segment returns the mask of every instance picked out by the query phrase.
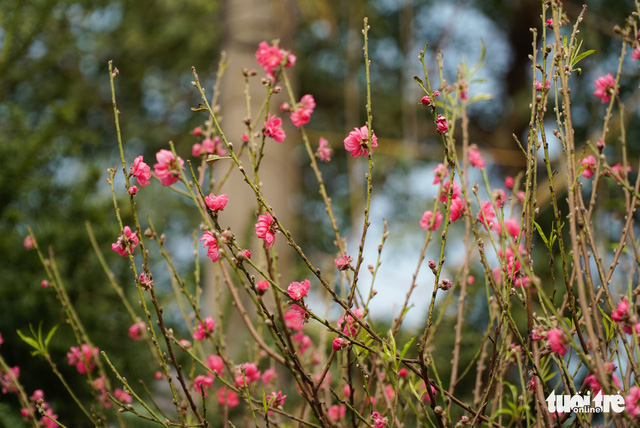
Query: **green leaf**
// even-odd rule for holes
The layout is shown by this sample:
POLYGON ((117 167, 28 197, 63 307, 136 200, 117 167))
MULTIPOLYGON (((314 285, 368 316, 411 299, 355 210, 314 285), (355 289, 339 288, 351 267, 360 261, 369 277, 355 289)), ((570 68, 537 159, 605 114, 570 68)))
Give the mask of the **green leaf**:
POLYGON ((213 154, 207 156, 206 161, 209 165, 211 165, 215 162, 222 159, 233 159, 229 156, 221 156, 213 154))
POLYGON ((396 345, 395 338, 391 332, 392 331, 389 331, 390 341, 391 348, 390 349, 393 356, 394 356, 397 354, 396 349, 397 351, 396 345))
POLYGON ((491 420, 493 420, 498 416, 502 414, 507 414, 511 415, 512 414, 510 410, 505 408, 503 408, 501 409, 492 415, 491 420))
POLYGON ((474 96, 469 99, 468 104, 481 101, 488 101, 493 99, 493 97, 489 94, 479 94, 475 96, 474 96))
POLYGON ((611 319, 607 313, 605 312, 601 306, 598 306, 598 309, 601 314, 604 320, 608 321, 606 322, 603 321, 603 325, 605 326, 606 332, 607 341, 609 341, 613 338, 614 332, 613 323, 611 319))
POLYGON ((411 382, 409 382, 409 386, 411 391, 414 395, 416 398, 416 399, 420 400, 421 398, 421 396, 417 391, 414 384, 411 382))
POLYGON ((22 340, 29 345, 34 348, 39 352, 41 348, 40 348, 39 344, 35 339, 28 337, 23 334, 22 334, 20 330, 17 330, 17 333, 22 340))
POLYGON ((413 342, 415 338, 411 338, 404 346, 400 354, 400 360, 404 358, 405 355, 409 349, 410 346, 413 342))
POLYGON ((575 65, 580 61, 585 58, 597 52, 594 50, 588 50, 578 55, 573 61, 571 65, 573 69, 574 64, 575 65))
POLYGON ((538 231, 539 234, 543 240, 546 246, 546 247, 550 249, 549 242, 546 237, 541 227, 538 223, 534 221, 534 225, 538 231))
POLYGON ((429 95, 431 95, 425 87, 423 82, 422 81, 418 76, 414 76, 414 79, 425 92, 429 95))
POLYGON ((207 108, 201 103, 195 107, 191 107, 191 110, 195 112, 200 112, 207 111, 207 108))
POLYGON ((45 337, 44 345, 45 349, 48 348, 50 341, 57 330, 58 329, 58 325, 55 325, 49 332, 47 335, 46 339, 45 337))

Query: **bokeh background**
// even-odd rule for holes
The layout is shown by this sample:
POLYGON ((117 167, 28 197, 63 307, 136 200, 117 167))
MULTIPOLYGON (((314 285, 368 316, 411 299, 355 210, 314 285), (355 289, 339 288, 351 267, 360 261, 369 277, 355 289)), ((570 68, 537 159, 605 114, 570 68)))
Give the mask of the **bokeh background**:
MULTIPOLYGON (((127 267, 109 247, 118 235, 105 169, 120 165, 111 106, 107 62, 112 59, 119 70, 117 93, 123 137, 131 163, 135 154, 144 154, 147 163, 172 140, 181 156, 189 157, 195 139, 189 132, 206 118, 189 110, 198 100, 189 67, 196 66, 205 86, 211 88, 222 49, 232 63, 223 84, 223 109, 243 92, 236 82, 242 67, 260 69, 251 59, 259 41, 275 39, 298 56, 298 64, 291 70, 298 94, 313 93, 318 106, 308 126, 312 138, 326 137, 335 150, 334 161, 321 167, 344 234, 360 231, 364 171, 340 147, 349 130, 364 123, 365 84, 362 57, 361 18, 369 16, 374 128, 381 144, 375 157, 375 191, 368 263, 373 263, 384 217, 389 223, 390 236, 376 287, 380 293, 371 306, 378 323, 388 323, 406 293, 423 239, 418 221, 435 194, 431 169, 443 158, 431 119, 418 103, 422 94, 412 77, 421 73, 418 53, 428 41, 427 63, 435 71, 435 50, 444 52, 444 78, 453 83, 460 60, 476 64, 484 43, 487 52, 480 82, 470 87, 471 96, 487 92, 494 98, 471 106, 471 137, 484 153, 492 179, 498 188, 505 175, 516 175, 524 163, 511 134, 522 136, 529 120, 531 27, 540 28, 540 6, 537 0, 414 1, 410 0, 269 0, 122 0, 118 1, 4 0, 0 4, 0 282, 0 331, 5 341, 0 350, 9 364, 21 366, 21 379, 29 392, 42 387, 59 416, 73 427, 85 423, 43 361, 29 355, 29 349, 15 334, 41 322, 46 329, 63 322, 52 291, 40 288, 44 273, 35 254, 24 250, 22 242, 31 225, 43 249, 53 248, 72 299, 98 346, 108 350, 115 364, 144 378, 152 374, 145 360, 139 359, 124 338, 130 322, 107 283, 88 240, 84 222, 89 220, 119 282, 132 285, 127 267)), ((615 72, 621 45, 613 30, 634 8, 633 0, 590 0, 581 33, 586 48, 598 51, 582 63, 583 74, 574 79, 572 89, 577 140, 585 142, 597 128, 604 109, 592 95, 596 76, 615 72)), ((298 186, 283 203, 291 213, 291 226, 308 254, 331 261, 335 251, 314 177, 293 132, 285 144, 292 154, 287 167, 299 175, 298 186)), ((183 271, 193 268, 191 234, 198 220, 186 201, 165 198, 157 185, 146 188, 140 204, 167 236, 168 246, 183 271)), ((423 324, 431 285, 426 274, 421 278, 404 334, 410 336, 423 324)), ((69 327, 63 325, 52 344, 52 353, 60 359, 59 368, 82 389, 87 388, 65 363, 65 352, 72 343, 69 327)), ((20 426, 17 401, 10 395, 0 395, 0 427, 20 426)), ((621 96, 637 100, 637 64, 625 60, 621 96)), ((473 341, 486 314, 471 299, 466 340, 473 341)), ((637 114, 630 111, 628 137, 632 159, 639 153, 637 114)), ((565 0, 566 15, 573 20, 581 10, 582 2, 565 0)), ((446 365, 453 337, 439 337, 444 353, 441 361, 446 365)), ((238 126, 243 116, 225 115, 222 126, 238 126)), ((542 212, 540 222, 549 221, 550 213, 542 212)), ((549 263, 547 254, 539 262, 549 263)), ((300 269, 293 260, 291 270, 300 269)))

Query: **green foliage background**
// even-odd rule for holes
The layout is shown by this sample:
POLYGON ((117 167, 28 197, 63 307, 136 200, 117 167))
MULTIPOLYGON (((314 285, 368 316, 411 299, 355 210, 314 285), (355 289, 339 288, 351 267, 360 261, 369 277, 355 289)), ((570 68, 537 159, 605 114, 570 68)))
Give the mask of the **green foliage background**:
MULTIPOLYGON (((52 291, 40 288, 43 272, 35 254, 25 251, 21 243, 30 224, 43 248, 54 247, 72 299, 99 347, 108 346, 116 364, 128 371, 150 375, 146 362, 136 358, 121 339, 129 324, 108 286, 88 241, 84 221, 90 221, 109 261, 118 258, 108 247, 118 235, 104 169, 119 165, 107 76, 107 61, 112 59, 123 75, 118 80, 118 99, 125 142, 130 152, 144 154, 148 160, 171 139, 185 153, 194 141, 187 132, 202 120, 188 110, 198 100, 191 84, 190 65, 196 65, 208 88, 213 79, 224 31, 243 31, 225 26, 223 1, 137 1, 5 0, 0 3, 0 253, 0 331, 5 341, 0 350, 9 363, 21 365, 21 379, 29 392, 46 385, 47 397, 69 426, 82 426, 82 419, 67 404, 67 396, 42 360, 30 358, 14 331, 43 321, 45 329, 62 322, 59 309, 51 303, 52 291)), ((362 14, 370 16, 373 47, 388 43, 400 53, 396 61, 381 61, 383 50, 372 51, 374 103, 377 136, 391 138, 389 152, 404 150, 402 120, 407 107, 421 119, 417 104, 402 98, 401 82, 407 79, 407 61, 416 57, 412 44, 402 42, 407 23, 427 13, 437 1, 407 2, 414 15, 386 0, 358 1, 345 2, 317 2, 315 11, 307 2, 296 2, 298 23, 292 47, 299 59, 300 93, 314 93, 319 107, 310 126, 340 135, 357 124, 349 114, 349 92, 335 82, 346 82, 361 66, 345 62, 348 31, 359 28, 362 14), (318 32, 318 25, 328 25, 330 31, 318 32)), ((474 125, 488 146, 495 144, 500 127, 508 128, 508 134, 524 130, 528 117, 513 106, 529 90, 527 72, 530 43, 529 27, 537 26, 539 9, 537 0, 513 2, 476 0, 467 3, 503 32, 514 54, 504 74, 504 97, 495 101, 506 105, 490 128, 480 126, 484 117, 479 112, 474 125)), ((592 1, 584 29, 585 43, 600 53, 585 63, 585 70, 598 64, 610 71, 620 46, 605 29, 621 23, 634 4, 631 0, 616 2, 592 1)), ((407 175, 416 168, 425 168, 437 159, 430 153, 432 140, 420 137, 417 157, 391 156, 380 163, 380 186, 394 174, 407 175)), ((345 225, 350 216, 348 195, 343 192, 347 158, 338 152, 335 163, 326 167, 336 179, 327 183, 345 225)), ((151 188, 145 197, 157 227, 190 236, 188 225, 168 224, 164 211, 152 209, 158 194, 151 188)), ((314 179, 305 176, 301 193, 306 201, 299 215, 313 219, 318 211, 314 179)), ((58 333, 52 351, 64 373, 73 373, 63 362, 71 340, 67 326, 58 333)), ((301 229, 304 239, 322 252, 331 247, 331 240, 310 223, 301 229)), ((0 425, 17 426, 8 408, 18 405, 10 396, 0 396, 0 425)), ((592 80, 578 81, 576 91, 586 94, 575 102, 593 108, 592 80)), ((395 193, 396 200, 424 210, 423 201, 412 201, 409 194, 395 193)), ((122 265, 110 263, 119 278, 127 278, 128 271, 122 265)), ((588 119, 576 131, 585 137, 590 130, 588 119)), ((497 166, 493 173, 515 173, 517 169, 497 166)), ((628 141, 637 141, 638 129, 632 126, 628 141)), ((454 43, 447 52, 453 60, 459 56, 454 43)), ((579 9, 579 2, 566 1, 568 11, 579 9)), ((360 90, 354 104, 362 107, 364 95, 360 90)), ((418 123, 418 135, 431 124, 418 123)), ((630 149, 636 154, 640 149, 635 143, 630 149)), ((407 213, 393 212, 397 220, 407 213)), ((445 364, 449 355, 438 357, 445 364)), ((179 202, 168 209, 180 209, 179 202)), ((415 29, 415 38, 424 37, 415 29)), ((443 344, 454 340, 445 336, 443 344)))

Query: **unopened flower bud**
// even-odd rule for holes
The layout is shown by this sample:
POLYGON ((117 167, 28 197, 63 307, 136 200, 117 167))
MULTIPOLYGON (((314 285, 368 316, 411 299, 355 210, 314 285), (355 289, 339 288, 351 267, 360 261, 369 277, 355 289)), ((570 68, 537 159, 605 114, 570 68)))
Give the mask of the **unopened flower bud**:
POLYGON ((443 279, 440 283, 438 287, 444 291, 445 291, 449 290, 452 286, 452 282, 448 279, 443 279))
POLYGON ((436 263, 432 260, 431 259, 428 263, 429 268, 430 268, 435 275, 436 272, 436 263))
POLYGON ((336 337, 333 341, 332 346, 333 350, 336 351, 342 350, 348 346, 348 341, 340 337, 336 337))
POLYGON ((265 280, 261 281, 259 281, 256 285, 257 294, 261 296, 262 295, 269 289, 269 282, 265 280))
POLYGON ((241 261, 246 260, 251 258, 251 252, 248 250, 240 250, 238 253, 238 259, 241 261))
POLYGON ((231 243, 233 240, 233 234, 229 229, 225 229, 222 233, 221 236, 221 240, 226 244, 231 243))

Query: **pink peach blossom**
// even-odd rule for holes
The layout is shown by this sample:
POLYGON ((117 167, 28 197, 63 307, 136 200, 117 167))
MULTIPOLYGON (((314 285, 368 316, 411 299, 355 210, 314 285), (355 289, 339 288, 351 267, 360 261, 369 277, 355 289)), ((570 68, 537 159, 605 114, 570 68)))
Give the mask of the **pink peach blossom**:
POLYGON ((163 149, 156 153, 156 158, 158 162, 154 166, 154 171, 157 178, 160 179, 162 185, 167 186, 174 184, 179 180, 184 162, 181 157, 177 157, 177 162, 173 152, 163 149))
POLYGON ((205 197, 205 202, 208 208, 212 210, 213 212, 217 212, 223 210, 228 202, 228 198, 226 194, 216 195, 212 193, 205 197))
POLYGON ((464 214, 466 210, 465 201, 465 197, 461 198, 457 198, 452 200, 450 206, 450 212, 449 219, 452 223, 461 218, 464 214))
MULTIPOLYGON (((479 222, 486 227, 493 229, 494 225, 494 220, 496 216, 494 209, 490 201, 486 201, 482 203, 481 202, 480 211, 477 218, 478 222, 479 222)), ((497 221, 495 223, 499 224, 497 221)))
POLYGON ((337 269, 342 271, 350 269, 349 268, 350 264, 352 261, 352 257, 350 256, 345 252, 335 259, 334 262, 337 269))
POLYGON ((552 351, 559 354, 560 356, 564 356, 567 353, 568 349, 566 345, 567 340, 565 335, 563 331, 557 328, 547 330, 546 334, 549 345, 552 351))
POLYGON ((224 362, 222 358, 220 356, 216 355, 210 355, 207 360, 207 364, 208 368, 216 374, 218 375, 222 375, 224 371, 224 362))
POLYGON ((139 156, 135 158, 135 159, 131 168, 130 169, 133 176, 135 176, 140 187, 144 187, 150 183, 151 173, 150 167, 143 161, 143 156, 139 156))
POLYGON ((313 343, 311 339, 308 335, 306 335, 301 331, 299 331, 293 335, 292 338, 293 341, 298 344, 300 353, 303 356, 306 351, 312 344, 313 343))
POLYGON ((441 115, 438 115, 436 120, 435 123, 436 123, 438 132, 443 133, 444 133, 448 130, 448 126, 447 121, 445 117, 441 115))
POLYGON ((114 391, 114 397, 123 403, 132 403, 133 397, 122 389, 117 387, 114 391))
POLYGON ((95 359, 98 355, 99 351, 98 347, 92 347, 87 344, 81 344, 81 347, 71 347, 69 353, 67 353, 68 361, 69 365, 75 365, 76 369, 80 374, 84 374, 92 372, 96 366, 95 359))
MULTIPOLYGON (((601 103, 605 103, 610 102, 613 91, 615 85, 615 81, 611 73, 597 78, 595 82, 596 89, 593 94, 597 97, 601 99, 601 103)), ((620 93, 616 89, 616 94, 620 93)))
POLYGON ((9 392, 14 392, 18 391, 17 380, 20 374, 20 369, 18 366, 14 366, 4 373, 0 371, 0 385, 2 388, 1 390, 3 394, 7 394, 9 392))
POLYGON ((639 404, 640 396, 640 388, 634 385, 629 390, 625 399, 625 411, 630 414, 633 419, 636 419, 640 413, 640 408, 639 404))
POLYGON ((245 386, 245 382, 247 385, 261 380, 261 373, 258 369, 256 364, 248 362, 244 363, 237 367, 236 371, 235 382, 237 386, 245 386))
POLYGON ((506 219, 508 220, 504 220, 504 224, 507 231, 514 239, 517 238, 520 232, 520 226, 517 220, 515 219, 506 219))
POLYGON ((324 162, 330 162, 333 152, 333 151, 329 145, 328 142, 325 138, 320 137, 319 141, 319 145, 315 154, 318 158, 324 162))
POLYGON ((291 113, 290 117, 292 122, 295 126, 299 127, 309 122, 311 114, 315 108, 316 104, 314 99, 312 95, 307 94, 302 97, 301 101, 297 104, 297 108, 291 113))
POLYGON ((218 391, 217 396, 218 402, 220 406, 227 406, 230 408, 234 408, 240 404, 238 394, 231 390, 226 387, 221 387, 218 391))
POLYGON ((269 368, 264 371, 262 375, 262 381, 264 384, 268 384, 272 382, 273 382, 276 377, 276 372, 274 368, 269 368))
POLYGON ((198 341, 201 341, 207 337, 211 333, 212 333, 215 327, 215 322, 212 317, 208 317, 204 319, 204 324, 202 321, 198 321, 197 327, 193 334, 193 338, 198 341))
POLYGON ((424 230, 429 230, 433 231, 438 229, 442 222, 443 216, 440 212, 436 211, 434 219, 434 214, 432 211, 428 210, 424 212, 424 213, 420 221, 420 227, 424 230))
POLYGON ((344 146, 347 151, 349 151, 352 157, 356 157, 360 156, 364 157, 368 155, 370 148, 378 146, 376 134, 372 133, 371 139, 369 139, 368 130, 367 126, 363 126, 359 128, 354 128, 344 140, 344 146))
POLYGON ((311 112, 315 109, 316 105, 314 97, 310 94, 305 94, 307 95, 302 96, 301 100, 299 104, 305 109, 310 110, 311 112))
POLYGON ((620 182, 616 176, 617 175, 618 176, 624 179, 631 171, 631 167, 627 165, 626 171, 620 163, 619 163, 611 167, 611 171, 616 174, 612 176, 616 182, 620 182))
MULTIPOLYGON (((355 336, 357 329, 359 325, 351 315, 347 315, 343 314, 338 322, 338 328, 341 328, 344 334, 351 337, 355 336)), ((364 312, 362 308, 359 308, 352 311, 354 315, 358 318, 362 318, 364 312)))
POLYGON ((23 241, 23 245, 25 249, 29 250, 35 247, 35 240, 31 235, 27 235, 24 239, 23 241))
POLYGON ((278 46, 274 45, 269 45, 266 41, 262 41, 264 42, 259 43, 258 49, 255 54, 255 58, 259 65, 266 68, 271 69, 277 68, 281 63, 284 57, 284 53, 278 46))
POLYGON ((138 280, 141 287, 145 290, 149 290, 153 285, 153 281, 151 277, 146 273, 142 272, 139 276, 138 280))
POLYGON ((621 300, 618 304, 616 309, 611 315, 611 319, 615 322, 619 324, 628 321, 630 318, 628 311, 629 309, 629 302, 626 300, 621 300))
POLYGON ((433 185, 441 183, 449 174, 449 171, 443 163, 439 163, 437 167, 433 169, 434 175, 433 185))
POLYGON ((213 262, 217 262, 220 257, 220 250, 218 242, 215 236, 209 231, 206 231, 200 241, 204 241, 203 248, 207 248, 207 255, 209 259, 213 262))
POLYGON ((581 166, 586 166, 586 168, 582 173, 582 177, 587 178, 587 179, 592 178, 595 173, 596 161, 595 157, 592 155, 590 155, 581 160, 581 166))
POLYGON ((277 224, 269 212, 266 213, 258 217, 258 221, 255 225, 256 235, 261 239, 265 241, 266 247, 268 249, 274 244, 275 240, 275 235, 277 232, 276 228, 277 224))
POLYGON ((275 79, 275 71, 282 63, 286 59, 284 66, 287 68, 292 67, 296 62, 297 59, 295 55, 289 53, 275 45, 269 45, 266 41, 262 41, 259 45, 255 55, 256 60, 264 69, 268 79, 273 80, 275 79))
POLYGON ((346 406, 344 405, 332 405, 328 410, 328 414, 331 419, 335 421, 337 421, 344 417, 346 413, 346 406))
POLYGON ((282 120, 278 117, 274 115, 269 114, 267 120, 264 124, 264 134, 265 136, 273 138, 276 142, 281 143, 285 140, 286 136, 285 132, 282 128, 282 120))
POLYGON ((143 337, 143 333, 146 328, 145 322, 139 321, 130 326, 128 331, 128 335, 132 340, 136 341, 140 341, 143 337))
POLYGON ((116 242, 111 244, 112 250, 118 252, 121 256, 126 256, 133 253, 134 248, 138 245, 139 241, 136 233, 132 232, 129 226, 125 226, 123 229, 123 233, 119 236, 116 242))
POLYGON ((213 385, 214 379, 210 377, 202 375, 198 375, 194 380, 193 386, 197 394, 203 393, 204 397, 207 397, 207 389, 213 385))
MULTIPOLYGON (((449 194, 450 181, 445 181, 442 186, 442 190, 440 194, 440 202, 446 202, 448 198, 449 194)), ((460 198, 461 192, 457 181, 453 181, 452 190, 452 194, 451 198, 452 200, 460 198)))
POLYGON ((370 425, 374 428, 384 428, 387 422, 387 418, 382 416, 377 412, 373 412, 371 416, 372 420, 372 425, 370 425))
POLYGON ((299 108, 290 114, 290 119, 294 126, 299 127, 306 124, 310 121, 311 111, 303 108, 299 108))
POLYGON ((210 138, 205 138, 202 142, 202 150, 204 153, 208 153, 210 154, 214 153, 215 149, 215 145, 214 141, 210 138))
POLYGON ((504 183, 506 188, 509 189, 513 189, 515 182, 514 178, 510 176, 507 176, 504 183))
MULTIPOLYGON (((282 408, 285 402, 285 400, 287 396, 282 393, 282 391, 278 391, 277 393, 273 392, 265 397, 268 407, 273 408, 282 408)), ((274 412, 270 411, 270 409, 267 413, 270 414, 274 412)))
POLYGON ((498 189, 493 190, 492 195, 496 203, 496 207, 500 207, 503 206, 506 201, 506 191, 500 188, 498 189))
POLYGON ((485 167, 485 162, 482 156, 477 148, 471 148, 469 151, 469 160, 472 165, 477 168, 481 169, 485 167))
POLYGON ((289 285, 288 290, 288 294, 290 298, 297 301, 306 296, 310 287, 310 282, 306 279, 301 282, 293 282, 289 285))
POLYGON ((291 309, 284 314, 285 321, 285 325, 289 328, 295 330, 300 330, 304 328, 304 324, 308 321, 308 315, 303 307, 296 304, 292 304, 291 309))

